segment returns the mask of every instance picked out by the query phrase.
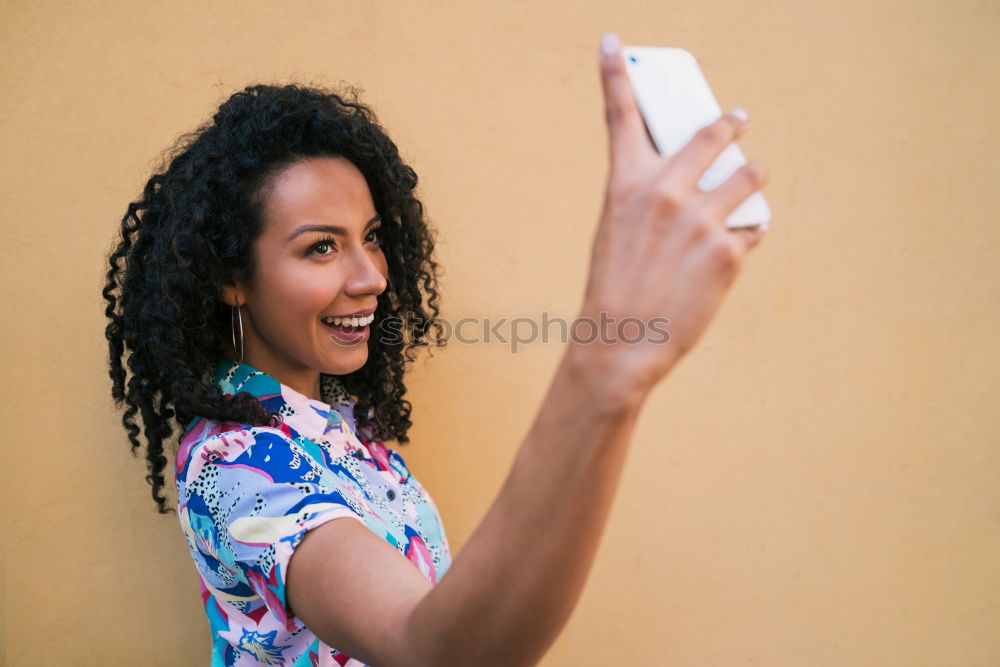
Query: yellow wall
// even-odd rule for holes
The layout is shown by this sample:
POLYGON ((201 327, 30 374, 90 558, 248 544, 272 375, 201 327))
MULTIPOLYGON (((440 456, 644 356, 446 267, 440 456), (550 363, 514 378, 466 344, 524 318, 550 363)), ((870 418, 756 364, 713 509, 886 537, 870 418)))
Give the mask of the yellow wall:
MULTIPOLYGON (((740 147, 769 166, 772 225, 700 346, 659 386, 642 415, 599 555, 579 607, 542 665, 994 665, 1000 662, 1000 419, 994 404, 998 377, 1000 153, 1000 4, 970 0, 603 2, 48 2, 8 1, 0 6, 3 260, 3 348, 5 647, 9 664, 207 665, 209 638, 195 574, 174 515, 158 516, 110 399, 100 287, 113 232, 162 150, 238 88, 256 81, 357 83, 418 173, 431 220, 439 228, 446 316, 575 314, 605 179, 606 139, 596 57, 600 33, 616 29, 627 44, 685 47, 697 56, 723 108, 744 105, 753 118, 740 147)), ((503 345, 452 345, 413 369, 414 442, 400 450, 438 502, 457 552, 496 494, 560 355, 560 346, 537 344, 513 356, 503 345)))

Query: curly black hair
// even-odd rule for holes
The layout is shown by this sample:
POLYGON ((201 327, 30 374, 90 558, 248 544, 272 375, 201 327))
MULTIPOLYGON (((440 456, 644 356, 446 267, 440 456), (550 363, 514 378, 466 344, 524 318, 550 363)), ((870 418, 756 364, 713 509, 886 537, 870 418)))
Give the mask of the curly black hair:
POLYGON ((373 439, 407 443, 412 405, 404 399, 406 366, 414 361, 417 347, 443 345, 438 318, 438 266, 433 257, 435 231, 428 226, 421 201, 413 194, 418 178, 352 85, 336 92, 319 86, 258 84, 235 93, 218 108, 210 121, 179 137, 147 182, 139 199, 129 204, 108 260, 104 296, 113 398, 117 407, 127 406, 122 417, 134 457, 141 446, 136 414, 143 420, 150 491, 161 515, 174 511, 160 494, 164 484, 164 442, 173 434, 173 418, 181 430, 197 417, 255 425, 278 425, 281 417, 267 410, 247 391, 227 397, 213 381, 212 370, 227 354, 231 309, 221 299, 223 285, 251 279, 255 269, 254 243, 263 229, 263 206, 275 175, 303 158, 340 157, 350 160, 364 176, 383 223, 380 242, 388 264, 387 289, 378 296, 377 317, 403 324, 396 337, 370 336, 368 362, 357 371, 338 377, 355 400, 355 420, 373 439))

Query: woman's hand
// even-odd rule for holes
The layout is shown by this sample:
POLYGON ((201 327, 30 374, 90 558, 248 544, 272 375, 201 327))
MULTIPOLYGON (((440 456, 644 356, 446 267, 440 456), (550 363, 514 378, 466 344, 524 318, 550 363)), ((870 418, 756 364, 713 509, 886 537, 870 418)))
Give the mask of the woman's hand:
MULTIPOLYGON (((601 72, 610 142, 610 168, 602 215, 593 241, 590 271, 580 315, 600 325, 602 315, 610 323, 594 343, 573 343, 585 357, 599 357, 603 368, 631 386, 650 390, 700 338, 738 273, 748 252, 761 241, 767 227, 727 229, 723 221, 741 202, 767 182, 767 172, 761 161, 750 161, 712 191, 701 192, 696 183, 724 149, 742 134, 747 125, 731 112, 697 132, 686 146, 670 157, 662 157, 651 142, 634 99, 620 46, 616 38, 612 54, 601 54, 601 72), (618 327, 624 318, 636 318, 644 329, 639 333, 636 322, 618 327), (632 343, 616 340, 619 333, 632 342, 642 333, 642 339, 632 343)), ((590 332, 584 327, 577 335, 585 338, 590 332)))

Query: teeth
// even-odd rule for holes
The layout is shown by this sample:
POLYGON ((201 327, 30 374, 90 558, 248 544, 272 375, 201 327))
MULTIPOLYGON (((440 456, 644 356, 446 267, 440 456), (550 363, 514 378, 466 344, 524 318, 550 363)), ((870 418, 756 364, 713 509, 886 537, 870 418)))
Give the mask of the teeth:
POLYGON ((325 323, 337 326, 345 326, 362 327, 371 323, 374 319, 374 313, 365 317, 356 317, 352 318, 348 317, 326 317, 321 320, 325 323))

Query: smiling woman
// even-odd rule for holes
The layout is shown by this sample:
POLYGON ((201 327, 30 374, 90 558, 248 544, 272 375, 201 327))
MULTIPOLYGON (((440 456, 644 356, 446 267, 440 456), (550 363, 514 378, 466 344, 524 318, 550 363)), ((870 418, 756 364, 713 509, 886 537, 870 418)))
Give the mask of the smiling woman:
POLYGON ((409 405, 402 399, 404 366, 430 327, 425 309, 437 314, 431 235, 412 192, 417 178, 363 107, 311 89, 254 87, 232 96, 128 209, 105 289, 114 398, 128 405, 123 420, 134 448, 139 446, 135 414, 142 413, 154 496, 162 484, 163 446, 175 417, 183 428, 175 469, 180 523, 200 579, 213 638, 212 665, 271 664, 410 667, 517 667, 535 665, 563 628, 580 596, 606 523, 639 412, 653 388, 699 340, 763 230, 728 230, 722 221, 767 178, 762 165, 751 161, 710 192, 694 191, 699 176, 746 127, 745 114, 730 113, 700 130, 676 156, 663 157, 651 144, 631 92, 620 43, 606 34, 600 62, 612 161, 579 317, 587 323, 671 321, 670 337, 625 341, 613 337, 569 342, 500 491, 453 563, 440 515, 427 491, 383 439, 407 440, 409 405), (366 329, 390 317, 405 336, 369 336, 366 329))
POLYGON ((264 369, 304 395, 319 397, 319 374, 346 375, 364 366, 368 356, 368 327, 360 319, 376 313, 378 297, 387 289, 387 261, 381 246, 381 222, 363 175, 349 160, 338 157, 306 158, 281 170, 267 182, 262 214, 266 223, 256 241, 256 254, 262 259, 250 280, 237 280, 223 287, 223 301, 238 310, 237 315, 248 323, 244 337, 246 358, 259 368, 264 369), (331 318, 356 317, 343 327, 327 323, 331 318), (300 223, 304 220, 328 220, 335 224, 300 223))
MULTIPOLYGON (((450 563, 449 547, 437 507, 397 453, 382 441, 408 442, 410 403, 403 399, 405 368, 431 331, 420 324, 438 316, 433 236, 413 191, 418 179, 353 89, 341 94, 308 87, 256 85, 240 91, 221 105, 209 123, 186 135, 125 214, 104 289, 112 387, 133 452, 144 446, 153 498, 161 514, 171 511, 161 494, 170 436, 179 428, 175 460, 178 517, 198 574, 213 637, 212 664, 289 664, 301 659, 311 664, 358 664, 315 635, 292 613, 285 582, 291 557, 307 532, 346 516, 380 538, 377 546, 397 555, 422 586, 434 584, 450 563), (407 326, 408 342, 371 335, 372 328, 391 317, 407 326)), ((323 625, 322 612, 313 611, 314 625, 323 625)), ((310 587, 313 575, 296 577, 310 587)))

